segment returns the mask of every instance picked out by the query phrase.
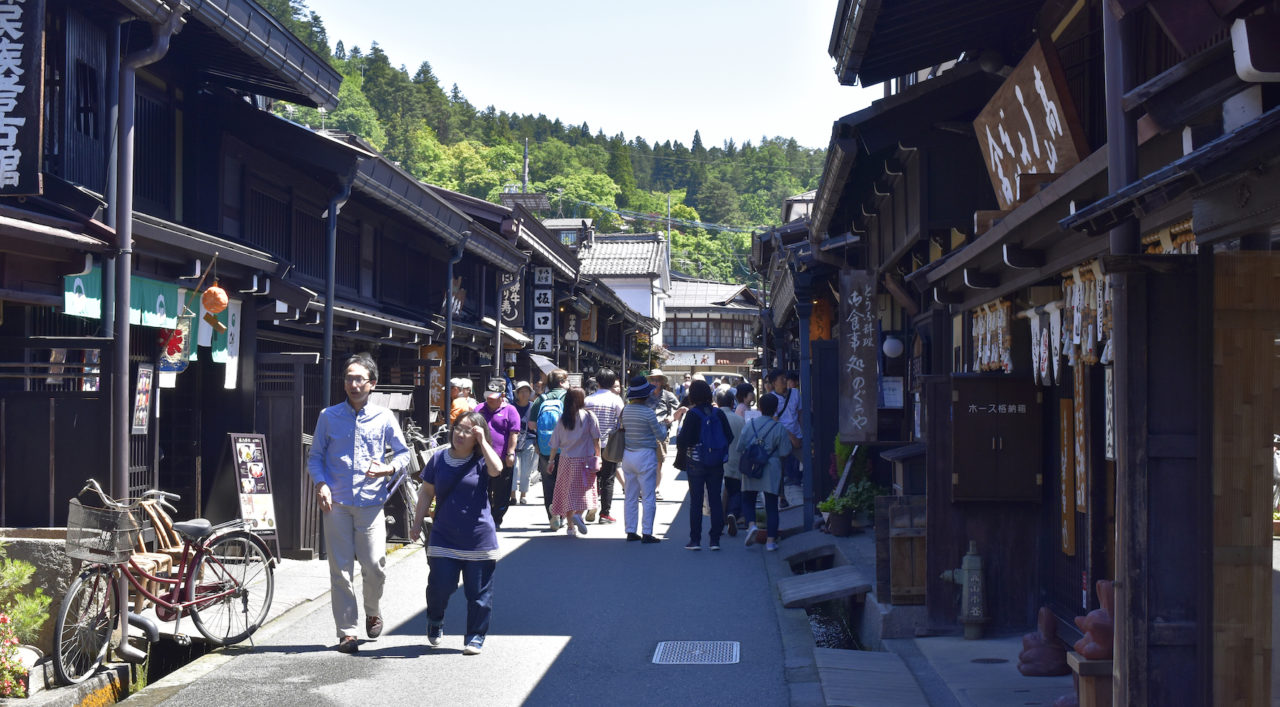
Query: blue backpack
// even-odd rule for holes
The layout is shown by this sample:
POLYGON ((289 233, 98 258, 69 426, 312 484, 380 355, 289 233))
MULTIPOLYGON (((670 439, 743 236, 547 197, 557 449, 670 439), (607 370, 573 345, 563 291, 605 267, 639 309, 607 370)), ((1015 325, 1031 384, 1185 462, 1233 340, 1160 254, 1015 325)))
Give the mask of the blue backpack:
POLYGON ((552 434, 562 415, 564 403, 564 395, 553 398, 544 396, 536 422, 537 434, 537 439, 540 455, 549 456, 552 450, 550 444, 552 434))
POLYGON ((739 471, 744 478, 761 479, 771 456, 771 450, 765 445, 765 440, 777 422, 769 419, 768 423, 763 423, 759 425, 748 425, 754 435, 754 439, 740 452, 739 471), (768 430, 762 433, 760 429, 765 424, 769 424, 768 430))
POLYGON ((690 452, 690 460, 705 466, 714 466, 723 464, 727 460, 729 443, 724 430, 725 423, 722 418, 723 413, 715 408, 709 408, 709 414, 706 409, 695 408, 690 412, 697 412, 701 420, 699 441, 690 452))

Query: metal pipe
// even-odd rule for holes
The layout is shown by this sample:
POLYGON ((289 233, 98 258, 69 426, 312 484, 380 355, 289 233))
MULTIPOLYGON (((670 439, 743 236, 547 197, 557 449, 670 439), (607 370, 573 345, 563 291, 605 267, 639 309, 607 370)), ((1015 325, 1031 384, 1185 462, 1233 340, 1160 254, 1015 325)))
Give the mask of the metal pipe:
POLYGON ((332 404, 334 316, 334 305, 336 294, 336 247, 338 214, 350 196, 354 175, 354 169, 343 181, 341 190, 330 200, 326 214, 326 296, 323 314, 323 336, 322 371, 324 408, 332 404))
MULTIPOLYGON (((452 386, 452 364, 453 358, 452 335, 454 300, 453 294, 454 266, 462 260, 465 244, 471 235, 471 231, 462 231, 461 238, 455 245, 455 250, 448 262, 447 267, 446 297, 445 364, 445 386, 452 386)), ((444 404, 446 409, 442 411, 446 424, 451 427, 452 422, 449 418, 449 413, 448 409, 452 403, 451 399, 446 395, 444 404)))
MULTIPOLYGON (((153 25, 154 39, 152 46, 129 55, 121 61, 118 93, 119 121, 117 128, 118 157, 116 167, 116 211, 114 215, 118 242, 115 318, 118 325, 114 340, 112 388, 112 494, 119 499, 127 496, 130 428, 129 361, 130 335, 129 313, 131 294, 134 145, 136 83, 136 69, 158 62, 168 51, 171 38, 178 31, 186 6, 179 4, 163 25, 153 25)), ((127 612, 121 610, 119 619, 121 634, 120 643, 116 650, 118 656, 130 662, 142 662, 147 655, 128 644, 127 612)), ((118 606, 127 606, 127 584, 117 581, 118 606)))
MULTIPOLYGON (((126 18, 121 18, 111 35, 106 80, 107 120, 110 132, 106 179, 106 222, 114 225, 118 208, 118 190, 117 180, 113 178, 118 167, 119 151, 118 139, 119 131, 119 86, 121 39, 126 18)), ((102 298, 101 308, 102 326, 102 337, 111 338, 115 336, 115 300, 116 260, 114 256, 104 257, 101 286, 102 298)))

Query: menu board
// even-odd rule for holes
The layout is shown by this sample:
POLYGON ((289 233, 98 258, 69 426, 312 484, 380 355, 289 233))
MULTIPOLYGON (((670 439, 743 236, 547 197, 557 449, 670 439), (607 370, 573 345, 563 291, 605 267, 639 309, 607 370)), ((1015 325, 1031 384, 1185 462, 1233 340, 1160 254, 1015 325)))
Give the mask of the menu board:
POLYGON ((265 438, 260 434, 229 433, 230 443, 241 517, 248 522, 250 529, 260 534, 274 534, 276 530, 276 521, 265 438))

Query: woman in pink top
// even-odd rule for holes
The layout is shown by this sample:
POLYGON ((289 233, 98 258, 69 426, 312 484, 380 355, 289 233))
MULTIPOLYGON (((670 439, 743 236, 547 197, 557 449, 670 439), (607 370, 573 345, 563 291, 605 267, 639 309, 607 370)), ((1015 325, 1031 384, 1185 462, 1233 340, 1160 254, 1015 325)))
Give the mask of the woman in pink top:
POLYGON ((553 432, 550 444, 553 459, 558 458, 555 465, 555 485, 551 511, 553 515, 564 517, 568 535, 575 535, 575 529, 585 535, 588 529, 581 514, 596 505, 595 476, 600 467, 600 435, 599 424, 594 414, 585 408, 585 394, 581 388, 571 388, 565 395, 562 415, 553 432))

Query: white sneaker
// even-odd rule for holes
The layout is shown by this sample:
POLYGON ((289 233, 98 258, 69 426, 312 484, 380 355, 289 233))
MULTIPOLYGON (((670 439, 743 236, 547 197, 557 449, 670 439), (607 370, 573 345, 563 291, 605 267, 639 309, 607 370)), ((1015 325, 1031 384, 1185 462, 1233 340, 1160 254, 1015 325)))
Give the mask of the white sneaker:
POLYGON ((765 550, 771 552, 777 550, 777 546, 776 542, 768 541, 765 546, 765 550))
POLYGON ((757 527, 755 523, 750 523, 747 529, 744 541, 744 546, 749 547, 756 543, 756 539, 757 527))
POLYGON ((554 532, 559 530, 561 526, 561 520, 559 516, 552 516, 550 519, 550 529, 554 532))

